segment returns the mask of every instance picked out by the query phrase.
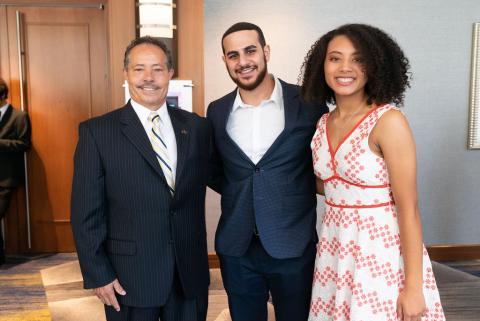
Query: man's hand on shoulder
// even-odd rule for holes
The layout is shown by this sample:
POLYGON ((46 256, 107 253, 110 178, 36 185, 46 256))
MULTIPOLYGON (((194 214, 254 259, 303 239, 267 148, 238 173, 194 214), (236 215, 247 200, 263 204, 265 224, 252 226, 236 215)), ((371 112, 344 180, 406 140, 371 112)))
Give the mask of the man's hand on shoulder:
POLYGON ((122 286, 121 286, 117 278, 114 281, 102 287, 96 288, 93 290, 95 294, 104 304, 109 306, 113 306, 116 311, 120 311, 120 307, 115 295, 115 291, 120 295, 124 296, 126 293, 122 286))

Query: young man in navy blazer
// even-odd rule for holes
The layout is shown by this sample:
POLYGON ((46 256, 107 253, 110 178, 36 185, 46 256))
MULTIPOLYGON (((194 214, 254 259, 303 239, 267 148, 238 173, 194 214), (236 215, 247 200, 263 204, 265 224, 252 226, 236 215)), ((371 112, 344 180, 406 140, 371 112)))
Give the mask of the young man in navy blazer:
POLYGON ((91 288, 104 304, 107 321, 177 321, 204 321, 206 317, 209 277, 205 222, 205 198, 207 174, 204 169, 208 166, 211 129, 206 119, 177 108, 168 107, 166 103, 169 82, 173 74, 172 58, 164 43, 152 37, 142 37, 132 41, 125 52, 124 73, 129 85, 131 99, 124 107, 80 124, 78 145, 75 154, 71 220, 85 288, 91 288))
POLYGON ((214 166, 216 174, 211 182, 211 187, 221 194, 221 208, 222 212, 216 234, 216 251, 220 259, 222 275, 228 298, 230 311, 233 321, 267 321, 267 301, 271 293, 277 321, 307 320, 308 315, 315 254, 316 234, 316 195, 310 145, 317 121, 328 109, 325 105, 310 105, 301 100, 298 86, 287 83, 268 73, 267 66, 270 56, 270 48, 266 43, 262 30, 254 24, 242 22, 230 27, 222 37, 223 58, 229 75, 239 88, 208 105, 207 116, 213 126, 216 151, 214 166))

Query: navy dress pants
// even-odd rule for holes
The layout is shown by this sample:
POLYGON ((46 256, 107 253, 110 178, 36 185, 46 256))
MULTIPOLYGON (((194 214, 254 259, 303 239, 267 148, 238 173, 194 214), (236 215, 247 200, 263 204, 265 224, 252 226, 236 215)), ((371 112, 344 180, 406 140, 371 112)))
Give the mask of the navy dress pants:
POLYGON ((286 259, 277 259, 270 256, 264 249, 258 236, 254 236, 246 253, 241 257, 235 257, 223 255, 219 255, 223 281, 227 293, 230 312, 233 321, 267 321, 267 302, 271 293, 273 306, 274 305, 276 321, 306 321, 308 318, 311 294, 316 247, 313 241, 308 245, 301 257, 286 259))

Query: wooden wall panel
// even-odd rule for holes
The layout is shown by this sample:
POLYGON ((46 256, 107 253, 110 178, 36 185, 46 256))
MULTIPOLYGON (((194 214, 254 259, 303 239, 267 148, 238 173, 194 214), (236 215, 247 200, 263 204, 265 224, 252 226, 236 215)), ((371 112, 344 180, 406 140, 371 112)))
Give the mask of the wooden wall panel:
POLYGON ((136 34, 135 23, 135 0, 110 0, 107 5, 108 15, 108 30, 109 45, 110 67, 111 101, 111 110, 120 107, 124 105, 124 89, 122 86, 124 82, 123 69, 123 61, 125 49, 132 39, 134 39, 136 34))
POLYGON ((6 7, 0 6, 0 75, 7 83, 9 82, 7 77, 9 68, 8 49, 8 41, 2 41, 2 39, 7 39, 7 33, 6 35, 7 30, 6 7))
POLYGON ((427 247, 427 250, 431 259, 435 261, 455 261, 476 260, 480 260, 480 244, 448 244, 442 245, 432 245, 427 247))
POLYGON ((205 116, 204 89, 204 12, 203 0, 177 0, 177 24, 178 46, 178 79, 191 79, 193 82, 193 111, 201 116, 205 116))

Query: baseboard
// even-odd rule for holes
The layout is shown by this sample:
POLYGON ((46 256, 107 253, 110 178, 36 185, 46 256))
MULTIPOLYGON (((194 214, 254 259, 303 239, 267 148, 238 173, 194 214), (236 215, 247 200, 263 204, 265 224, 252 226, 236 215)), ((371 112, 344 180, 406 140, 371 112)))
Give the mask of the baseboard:
MULTIPOLYGON (((480 244, 450 244, 448 245, 433 245, 427 246, 427 250, 429 254, 431 260, 440 262, 445 261, 453 261, 480 260, 480 244)), ((209 267, 212 268, 219 268, 219 261, 218 257, 215 253, 211 253, 208 255, 209 267)))
POLYGON ((219 260, 218 256, 214 253, 209 253, 208 256, 209 268, 218 268, 220 267, 219 260))
POLYGON ((441 262, 442 261, 457 261, 476 260, 480 260, 480 244, 451 244, 447 245, 431 245, 427 247, 427 250, 431 259, 432 260, 441 262))

